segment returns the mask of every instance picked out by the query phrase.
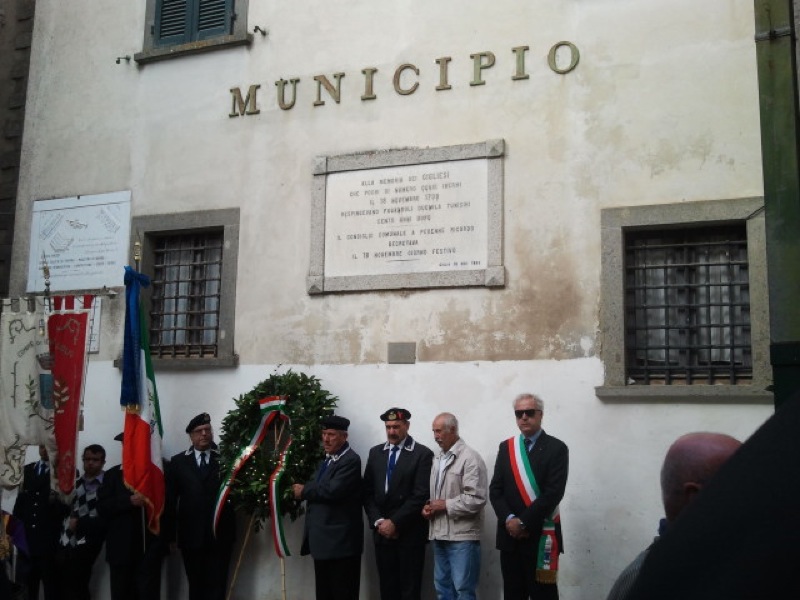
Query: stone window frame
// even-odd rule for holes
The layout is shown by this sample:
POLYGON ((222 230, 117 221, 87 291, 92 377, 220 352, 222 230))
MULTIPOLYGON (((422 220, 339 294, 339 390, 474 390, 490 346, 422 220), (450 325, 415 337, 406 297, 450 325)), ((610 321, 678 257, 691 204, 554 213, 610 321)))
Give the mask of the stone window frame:
POLYGON ((314 165, 311 214, 311 247, 309 273, 307 279, 307 294, 314 295, 341 292, 471 286, 500 287, 505 286, 505 269, 503 263, 503 160, 505 156, 505 141, 500 138, 472 144, 427 148, 409 148, 317 157, 314 165), (486 269, 381 275, 326 277, 324 269, 325 253, 326 176, 333 173, 391 167, 427 164, 470 159, 488 159, 487 186, 487 262, 486 269))
POLYGON ((158 61, 232 47, 252 44, 253 34, 248 32, 248 14, 249 0, 232 0, 233 4, 231 10, 234 16, 232 31, 228 34, 179 44, 160 46, 156 45, 155 26, 158 8, 162 0, 146 0, 146 13, 143 46, 142 51, 134 54, 134 60, 140 65, 158 61))
POLYGON ((769 361, 769 319, 765 222, 763 197, 697 201, 666 204, 607 208, 601 210, 601 248, 600 353, 604 366, 604 384, 595 388, 597 398, 608 402, 626 402, 773 403, 773 395, 767 388, 772 384, 772 373, 769 361), (748 384, 684 385, 627 385, 625 381, 624 286, 624 230, 656 229, 685 225, 737 223, 745 223, 747 233, 750 288, 751 338, 753 369, 753 379, 748 384))
MULTIPOLYGON (((223 249, 221 290, 219 316, 218 353, 217 357, 189 358, 153 358, 153 365, 156 370, 202 370, 211 367, 234 367, 238 365, 238 357, 235 352, 234 343, 236 290, 237 281, 240 215, 238 208, 138 216, 132 218, 130 257, 133 265, 134 246, 137 241, 142 243, 141 254, 140 272, 151 276, 153 259, 152 242, 154 235, 181 234, 204 230, 223 230, 223 249)), ((142 295, 147 315, 150 311, 149 288, 145 288, 142 295)))

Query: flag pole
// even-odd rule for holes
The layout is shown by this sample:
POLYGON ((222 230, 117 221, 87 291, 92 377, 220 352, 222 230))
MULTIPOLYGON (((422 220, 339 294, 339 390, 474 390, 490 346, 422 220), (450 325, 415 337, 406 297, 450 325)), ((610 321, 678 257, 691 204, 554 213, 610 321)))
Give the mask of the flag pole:
MULTIPOLYGON (((142 554, 146 554, 146 534, 147 530, 146 515, 146 511, 144 507, 140 507, 142 542, 142 554)), ((137 233, 137 239, 134 244, 134 248, 133 257, 136 271, 139 272, 141 259, 141 242, 137 233)))
POLYGON ((141 239, 137 233, 137 239, 134 244, 134 251, 133 255, 135 267, 136 271, 138 272, 140 268, 141 257, 141 250, 142 246, 141 239))

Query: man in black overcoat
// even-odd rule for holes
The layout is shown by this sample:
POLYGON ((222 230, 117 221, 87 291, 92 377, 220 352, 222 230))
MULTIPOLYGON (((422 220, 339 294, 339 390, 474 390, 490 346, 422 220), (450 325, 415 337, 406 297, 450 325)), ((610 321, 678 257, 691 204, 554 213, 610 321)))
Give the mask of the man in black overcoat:
POLYGON ((429 497, 429 481, 433 455, 432 451, 408 435, 410 412, 402 408, 391 408, 379 416, 385 424, 387 441, 371 448, 363 477, 364 489, 364 506, 369 526, 373 531, 376 560, 380 583, 381 600, 419 600, 428 533, 428 523, 422 516, 422 509, 429 497))
POLYGON ((227 502, 222 512, 215 536, 213 519, 220 482, 220 468, 219 455, 213 440, 213 431, 208 413, 201 413, 193 418, 185 428, 192 444, 189 449, 173 456, 167 467, 167 486, 166 521, 171 524, 168 538, 171 542, 177 537, 177 544, 181 551, 189 586, 189 600, 224 600, 226 595, 230 560, 235 536, 235 516, 231 505, 227 502))
MULTIPOLYGON (((146 525, 144 497, 140 494, 131 492, 125 484, 121 464, 106 471, 103 483, 98 493, 98 512, 105 519, 107 526, 106 543, 106 560, 109 565, 111 600, 159 600, 161 588, 161 569, 165 548, 160 535, 153 534, 146 525)), ((123 441, 123 433, 114 438, 118 441, 123 441)))
POLYGON ((61 597, 58 587, 55 559, 62 522, 69 510, 68 506, 59 501, 57 493, 51 488, 51 473, 48 453, 44 445, 39 445, 40 460, 24 466, 23 481, 13 509, 13 515, 23 523, 29 551, 30 568, 26 582, 29 600, 39 600, 40 581, 44 588, 45 600, 56 600, 61 597))
POLYGON ((301 555, 311 554, 314 560, 316 600, 359 600, 361 558, 364 536, 362 507, 361 459, 347 442, 349 419, 334 415, 323 419, 322 442, 326 455, 309 481, 304 484, 293 484, 292 488, 295 499, 306 501, 306 511, 304 533, 301 555))
MULTIPOLYGON (((556 510, 564 494, 568 475, 568 448, 563 442, 547 434, 541 428, 544 406, 543 400, 532 394, 521 394, 514 400, 514 411, 517 425, 524 440, 523 448, 538 488, 532 503, 528 504, 521 493, 516 475, 526 478, 525 469, 516 468, 509 443, 518 444, 519 435, 500 444, 490 488, 490 500, 497 517, 496 547, 500 550, 505 600, 558 600, 558 591, 554 567, 563 548, 560 519, 554 519, 556 510), (555 524, 553 535, 549 535, 544 548, 540 552, 540 542, 545 524, 554 520, 555 524)), ((519 459, 524 458, 520 450, 519 459)))

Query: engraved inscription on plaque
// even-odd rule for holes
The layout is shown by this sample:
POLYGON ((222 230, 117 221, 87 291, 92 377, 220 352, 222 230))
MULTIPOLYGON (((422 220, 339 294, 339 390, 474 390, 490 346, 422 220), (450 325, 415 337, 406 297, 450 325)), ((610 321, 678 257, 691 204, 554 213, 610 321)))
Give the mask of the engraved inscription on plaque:
POLYGON ((312 221, 312 248, 307 291, 313 294, 335 291, 470 286, 504 286, 504 269, 502 265, 502 159, 505 144, 501 139, 477 144, 437 148, 395 150, 320 158, 316 167, 312 221))
POLYGON ((42 200, 34 202, 31 235, 28 281, 28 291, 43 291, 45 286, 42 264, 46 261, 50 271, 51 291, 72 290, 83 290, 122 286, 130 231, 130 191, 49 200, 42 200))
POLYGON ((487 255, 487 167, 485 158, 332 174, 327 181, 325 265, 326 276, 338 276, 445 271, 485 268, 487 255))

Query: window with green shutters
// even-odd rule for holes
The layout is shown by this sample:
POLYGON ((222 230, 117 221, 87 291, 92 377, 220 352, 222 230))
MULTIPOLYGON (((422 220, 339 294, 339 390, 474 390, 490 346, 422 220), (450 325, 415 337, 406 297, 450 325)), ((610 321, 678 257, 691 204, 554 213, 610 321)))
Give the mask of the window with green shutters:
POLYGON ((156 46, 166 46, 182 44, 232 34, 235 17, 233 9, 233 0, 158 0, 157 5, 154 37, 156 46))
POLYGON ((163 60, 169 60, 191 55, 239 46, 249 46, 253 40, 253 34, 248 32, 248 14, 249 0, 146 0, 144 35, 142 50, 134 55, 134 60, 140 65, 163 60))

